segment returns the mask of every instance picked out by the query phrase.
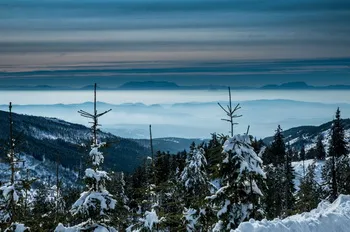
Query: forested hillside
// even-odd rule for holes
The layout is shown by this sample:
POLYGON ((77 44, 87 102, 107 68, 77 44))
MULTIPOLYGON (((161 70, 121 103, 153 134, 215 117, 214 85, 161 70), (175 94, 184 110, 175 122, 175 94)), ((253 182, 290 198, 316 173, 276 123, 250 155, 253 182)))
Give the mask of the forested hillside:
MULTIPOLYGON (((13 112, 14 129, 14 133, 18 144, 17 151, 33 157, 40 161, 45 158, 54 162, 59 156, 59 161, 62 166, 73 170, 78 171, 81 162, 85 161, 87 150, 91 141, 90 129, 82 125, 66 122, 58 119, 16 114, 13 112)), ((129 172, 133 171, 135 167, 140 164, 144 157, 150 155, 150 149, 130 139, 126 139, 102 132, 100 134, 101 139, 109 144, 104 150, 106 158, 105 168, 114 171, 120 171, 129 172)), ((0 111, 0 131, 1 157, 4 158, 7 152, 7 147, 9 135, 9 126, 8 124, 9 116, 8 112, 0 111)))

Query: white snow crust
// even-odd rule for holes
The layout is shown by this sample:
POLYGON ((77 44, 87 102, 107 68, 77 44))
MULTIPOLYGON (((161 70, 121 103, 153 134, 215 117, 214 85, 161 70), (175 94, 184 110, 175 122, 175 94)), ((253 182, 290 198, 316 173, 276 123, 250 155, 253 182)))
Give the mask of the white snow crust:
POLYGON ((245 222, 241 223, 239 227, 232 232, 350 232, 350 195, 340 195, 336 201, 332 203, 326 202, 321 202, 316 209, 309 212, 304 213, 291 216, 284 219, 275 219, 271 221, 265 220, 260 221, 250 220, 249 222, 245 222))

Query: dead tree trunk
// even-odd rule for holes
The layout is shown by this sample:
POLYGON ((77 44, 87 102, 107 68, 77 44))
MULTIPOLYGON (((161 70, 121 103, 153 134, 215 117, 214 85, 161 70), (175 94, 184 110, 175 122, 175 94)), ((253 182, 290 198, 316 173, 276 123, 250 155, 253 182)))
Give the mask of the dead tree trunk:
POLYGON ((236 118, 238 118, 242 116, 243 115, 239 115, 235 114, 240 108, 241 110, 240 104, 237 104, 233 109, 232 104, 232 100, 230 87, 228 87, 229 93, 229 104, 227 105, 227 109, 225 109, 219 102, 218 104, 225 113, 227 114, 228 118, 229 119, 222 119, 220 120, 226 121, 230 123, 230 133, 232 138, 233 136, 233 129, 234 125, 236 125, 239 123, 235 123, 234 120, 236 118))

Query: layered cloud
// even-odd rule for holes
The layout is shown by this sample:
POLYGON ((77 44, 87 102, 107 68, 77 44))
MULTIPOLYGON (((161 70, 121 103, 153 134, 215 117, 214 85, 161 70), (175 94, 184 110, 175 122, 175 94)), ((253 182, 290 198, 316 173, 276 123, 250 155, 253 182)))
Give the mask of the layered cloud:
POLYGON ((247 60, 304 58, 323 58, 346 57, 350 52, 350 28, 347 24, 350 20, 350 2, 345 0, 300 0, 278 1, 244 0, 92 0, 77 1, 65 0, 1 0, 0 5, 0 68, 5 71, 47 69, 53 66, 62 68, 74 65, 85 65, 101 66, 108 65, 112 62, 120 63, 127 62, 132 64, 162 62, 168 62, 172 64, 181 64, 181 62, 214 62, 238 60, 247 60))

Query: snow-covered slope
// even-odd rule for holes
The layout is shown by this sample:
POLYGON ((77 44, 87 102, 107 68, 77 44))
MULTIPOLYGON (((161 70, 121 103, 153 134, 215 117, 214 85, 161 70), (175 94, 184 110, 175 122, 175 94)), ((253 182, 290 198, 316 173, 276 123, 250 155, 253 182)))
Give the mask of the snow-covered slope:
MULTIPOLYGON (((35 178, 37 183, 39 182, 44 183, 48 183, 51 185, 55 184, 56 178, 55 180, 56 164, 49 160, 44 159, 43 161, 40 161, 31 156, 22 154, 20 159, 24 161, 24 164, 19 164, 24 170, 20 173, 25 178, 27 174, 29 178, 35 178), (28 170, 28 173, 25 171, 28 170)), ((78 174, 70 169, 59 166, 59 171, 60 179, 64 186, 70 186, 75 185, 78 177, 78 174)), ((0 163, 0 181, 8 181, 10 174, 10 168, 8 163, 0 163)))
MULTIPOLYGON (((323 143, 327 152, 328 147, 330 135, 330 129, 332 124, 332 120, 319 126, 304 126, 296 127, 286 130, 282 132, 284 136, 286 144, 290 144, 294 148, 299 151, 301 147, 304 144, 306 152, 307 151, 315 147, 317 142, 317 137, 322 134, 323 139, 323 143)), ((350 119, 343 119, 342 121, 345 131, 345 135, 346 139, 350 140, 350 119)), ((264 139, 265 144, 270 144, 273 140, 273 136, 264 139)))
POLYGON ((331 204, 327 202, 321 202, 317 208, 309 212, 291 216, 286 218, 282 220, 278 219, 271 221, 266 220, 258 221, 251 220, 247 222, 242 223, 234 232, 346 232, 350 231, 350 195, 340 195, 336 201, 331 204))
POLYGON ((325 161, 319 160, 310 159, 304 161, 304 167, 303 165, 303 161, 293 162, 292 163, 295 173, 295 177, 294 181, 296 189, 299 190, 300 180, 304 175, 304 169, 306 173, 308 168, 308 167, 315 162, 315 181, 320 184, 322 183, 322 169, 324 165, 325 161))

